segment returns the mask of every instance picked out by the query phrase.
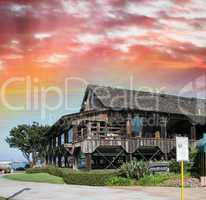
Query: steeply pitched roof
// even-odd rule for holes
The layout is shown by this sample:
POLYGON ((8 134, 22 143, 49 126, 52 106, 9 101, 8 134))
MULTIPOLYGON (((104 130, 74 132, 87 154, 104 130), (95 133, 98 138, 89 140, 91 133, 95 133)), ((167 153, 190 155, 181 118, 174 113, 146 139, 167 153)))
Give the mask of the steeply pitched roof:
POLYGON ((123 89, 93 85, 88 85, 82 106, 82 111, 84 108, 84 103, 88 96, 88 93, 91 92, 93 97, 90 101, 99 101, 99 103, 91 102, 91 106, 95 105, 92 110, 112 109, 110 110, 133 110, 150 111, 167 113, 176 114, 180 114, 192 116, 206 116, 206 100, 202 99, 191 98, 181 97, 173 95, 155 93, 140 91, 131 90, 123 89))

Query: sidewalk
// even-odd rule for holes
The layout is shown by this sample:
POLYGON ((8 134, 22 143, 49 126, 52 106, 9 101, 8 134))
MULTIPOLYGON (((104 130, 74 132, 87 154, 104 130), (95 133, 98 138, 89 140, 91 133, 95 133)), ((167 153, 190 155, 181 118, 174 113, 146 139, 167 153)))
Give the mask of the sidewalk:
MULTIPOLYGON (((19 182, 15 181, 11 181, 4 178, 0 176, 0 196, 8 197, 14 194, 19 192, 19 194, 13 199, 18 200, 32 200, 36 199, 45 200, 91 200, 125 200, 123 199, 132 200, 180 200, 180 188, 170 188, 148 187, 95 187, 84 186, 68 185, 61 185, 42 183, 19 182)), ((186 200, 204 200, 206 195, 206 188, 198 188, 194 189, 186 189, 186 200)))

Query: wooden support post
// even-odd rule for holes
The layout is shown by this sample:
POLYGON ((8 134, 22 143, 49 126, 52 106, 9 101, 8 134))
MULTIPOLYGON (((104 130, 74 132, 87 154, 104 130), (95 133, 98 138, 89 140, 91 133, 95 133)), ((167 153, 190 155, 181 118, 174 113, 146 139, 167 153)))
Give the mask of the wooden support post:
POLYGON ((50 163, 52 166, 53 162, 53 155, 51 155, 50 158, 50 163))
POLYGON ((100 132, 100 127, 101 129, 100 125, 100 122, 97 122, 97 129, 98 135, 100 132))
POLYGON ((131 162, 133 159, 132 153, 130 153, 129 156, 129 161, 131 162))
POLYGON ((86 154, 85 155, 85 162, 86 166, 85 166, 87 170, 91 170, 92 168, 92 154, 88 153, 86 154))
POLYGON ((53 158, 53 165, 57 166, 56 165, 56 155, 54 155, 53 158))
POLYGON ((164 117, 162 117, 160 122, 161 130, 161 138, 162 138, 166 139, 167 137, 167 119, 164 117))
POLYGON ((51 165, 51 155, 48 155, 48 165, 51 165))
POLYGON ((191 129, 191 138, 192 140, 196 140, 196 125, 194 124, 192 124, 191 129))
POLYGON ((76 142, 77 140, 78 131, 78 127, 76 126, 74 126, 73 129, 73 142, 76 142))
POLYGON ((58 167, 62 167, 62 162, 61 155, 58 155, 58 167))
POLYGON ((81 127, 81 140, 84 140, 84 129, 85 128, 81 127))
POLYGON ((61 146, 61 135, 59 135, 58 138, 58 146, 61 146))
POLYGON ((66 154, 64 157, 64 163, 65 167, 68 167, 68 156, 66 154))
POLYGON ((79 154, 75 153, 73 155, 73 170, 78 170, 78 155, 79 154))
POLYGON ((126 123, 126 127, 127 137, 130 138, 132 137, 132 128, 131 119, 131 115, 128 115, 127 122, 126 123))
POLYGON ((167 136, 167 118, 166 117, 162 117, 160 122, 161 130, 161 138, 164 138, 164 146, 165 156, 165 160, 168 160, 168 151, 167 153, 168 149, 167 136))
POLYGON ((87 138, 91 138, 92 137, 91 126, 91 122, 88 122, 87 127, 87 138))
POLYGON ((46 167, 49 163, 49 155, 47 153, 45 161, 46 167))
POLYGON ((64 134, 64 142, 65 144, 68 143, 68 131, 65 131, 64 134))

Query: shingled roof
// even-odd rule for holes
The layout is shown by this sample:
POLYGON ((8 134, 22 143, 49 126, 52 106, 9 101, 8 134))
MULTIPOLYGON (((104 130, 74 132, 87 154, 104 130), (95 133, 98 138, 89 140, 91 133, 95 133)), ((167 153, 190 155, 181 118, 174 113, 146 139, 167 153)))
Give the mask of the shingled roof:
POLYGON ((206 99, 189 98, 172 95, 155 93, 140 91, 123 89, 93 85, 88 85, 82 105, 81 111, 85 110, 84 104, 89 97, 88 93, 92 94, 89 101, 91 105, 91 110, 102 110, 106 109, 115 110, 135 110, 148 111, 168 113, 175 114, 180 114, 198 117, 206 117, 206 99))

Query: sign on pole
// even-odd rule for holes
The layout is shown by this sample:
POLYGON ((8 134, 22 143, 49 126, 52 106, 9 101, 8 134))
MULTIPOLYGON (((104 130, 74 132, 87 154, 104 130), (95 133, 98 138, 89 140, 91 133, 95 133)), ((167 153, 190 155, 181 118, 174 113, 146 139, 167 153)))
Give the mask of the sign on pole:
POLYGON ((181 162, 181 181, 182 185, 181 190, 181 200, 184 200, 184 162, 189 161, 189 141, 187 137, 176 137, 176 149, 177 161, 180 162, 181 162))
POLYGON ((176 150, 177 160, 178 162, 183 161, 189 161, 189 142, 187 137, 176 137, 176 150))

